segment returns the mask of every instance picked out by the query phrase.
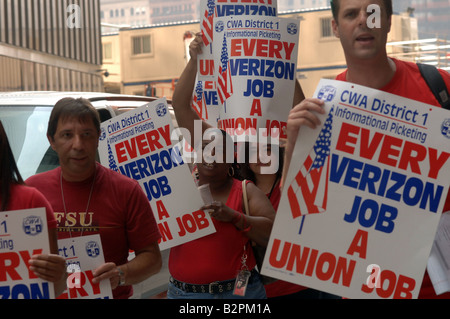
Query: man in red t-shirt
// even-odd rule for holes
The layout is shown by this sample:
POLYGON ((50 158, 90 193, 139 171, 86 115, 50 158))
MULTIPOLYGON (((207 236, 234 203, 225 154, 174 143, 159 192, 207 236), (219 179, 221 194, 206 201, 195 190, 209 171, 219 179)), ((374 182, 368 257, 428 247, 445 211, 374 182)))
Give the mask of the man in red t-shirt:
MULTIPOLYGON (((436 106, 440 106, 430 89, 421 75, 416 64, 402 61, 388 57, 386 48, 387 38, 391 26, 392 6, 392 0, 331 0, 333 15, 332 25, 335 36, 339 38, 346 58, 347 70, 336 77, 337 80, 346 81, 383 91, 436 106), (370 28, 367 23, 369 14, 367 9, 370 4, 378 5, 381 9, 380 20, 380 27, 370 28)), ((323 106, 324 102, 319 99, 307 98, 291 110, 287 123, 287 133, 288 137, 283 175, 285 177, 289 167, 299 128, 304 125, 314 128, 321 124, 316 114, 324 114, 323 106)), ((419 298, 450 298, 450 293, 436 296, 427 273, 426 274, 420 291, 419 298)), ((440 69, 447 87, 450 88, 450 74, 440 69)), ((450 210, 450 198, 447 197, 444 213, 450 210)))
POLYGON ((129 298, 132 294, 132 285, 138 283, 159 271, 162 265, 158 241, 161 237, 148 200, 138 182, 106 168, 96 162, 96 154, 100 133, 100 120, 97 112, 87 99, 64 98, 58 102, 51 113, 47 134, 51 146, 58 155, 61 166, 53 170, 30 177, 26 182, 40 190, 52 205, 58 225, 58 239, 100 233, 106 263, 94 271, 94 282, 110 279, 114 298, 129 298), (127 260, 129 250, 135 251, 136 257, 128 262, 127 260))

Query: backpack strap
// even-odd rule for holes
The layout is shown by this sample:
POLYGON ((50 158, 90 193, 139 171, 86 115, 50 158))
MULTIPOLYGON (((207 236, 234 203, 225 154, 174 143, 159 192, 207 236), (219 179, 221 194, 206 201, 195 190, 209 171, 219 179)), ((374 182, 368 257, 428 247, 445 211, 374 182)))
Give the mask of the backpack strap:
POLYGON ((433 93, 436 98, 443 108, 450 110, 450 97, 445 83, 441 75, 436 67, 427 64, 417 63, 417 64, 422 75, 430 89, 433 93))

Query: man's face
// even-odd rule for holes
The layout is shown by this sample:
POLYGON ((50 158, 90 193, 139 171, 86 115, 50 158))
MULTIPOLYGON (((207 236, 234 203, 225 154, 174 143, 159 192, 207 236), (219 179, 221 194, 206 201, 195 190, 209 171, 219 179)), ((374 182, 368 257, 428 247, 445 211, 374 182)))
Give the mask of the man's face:
POLYGON ((63 120, 59 120, 55 134, 53 139, 49 137, 50 146, 55 150, 59 157, 61 167, 65 178, 71 181, 81 181, 86 179, 93 174, 96 158, 96 153, 99 141, 99 135, 92 120, 80 121, 78 118, 72 117, 63 120))
POLYGON ((351 62, 375 58, 381 54, 385 54, 386 48, 387 36, 390 30, 391 23, 391 19, 387 17, 386 11, 382 0, 340 0, 340 4, 337 21, 333 20, 333 30, 335 35, 340 39, 347 61, 351 62), (371 11, 367 12, 367 9, 370 4, 378 5, 380 9, 380 15, 371 11), (379 19, 380 27, 368 27, 368 21, 369 16, 371 21, 374 19, 379 19))

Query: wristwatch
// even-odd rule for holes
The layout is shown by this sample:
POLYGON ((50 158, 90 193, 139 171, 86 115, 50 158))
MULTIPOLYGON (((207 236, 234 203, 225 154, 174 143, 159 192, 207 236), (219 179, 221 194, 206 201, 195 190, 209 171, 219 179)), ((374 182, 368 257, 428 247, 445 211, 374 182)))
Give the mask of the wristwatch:
POLYGON ((117 269, 119 273, 119 282, 118 286, 124 286, 125 284, 125 278, 123 270, 119 267, 117 267, 117 269))

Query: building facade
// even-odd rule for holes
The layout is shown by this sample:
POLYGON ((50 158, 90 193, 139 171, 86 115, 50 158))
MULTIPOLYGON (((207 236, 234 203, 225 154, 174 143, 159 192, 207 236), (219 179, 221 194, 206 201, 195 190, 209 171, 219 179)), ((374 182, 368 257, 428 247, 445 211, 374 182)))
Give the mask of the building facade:
POLYGON ((111 32, 115 29, 108 27, 108 25, 135 27, 149 25, 164 24, 190 21, 198 19, 200 0, 113 0, 100 0, 101 6, 101 21, 104 25, 103 28, 104 32, 111 32))
MULTIPOLYGON (((108 52, 108 59, 104 59, 103 68, 108 70, 110 75, 105 81, 105 86, 107 91, 119 93, 144 95, 150 93, 155 96, 171 98, 175 83, 185 67, 187 59, 187 47, 192 35, 200 30, 199 21, 194 22, 182 23, 164 26, 154 26, 123 29, 113 34, 102 36, 102 42, 105 54, 108 52), (151 90, 146 90, 149 85, 151 90)), ((299 51, 298 55, 297 76, 307 96, 312 96, 318 83, 321 78, 333 78, 346 68, 345 58, 339 40, 333 34, 331 27, 332 14, 329 8, 312 10, 302 10, 281 14, 279 16, 300 19, 299 51)), ((411 41, 417 39, 417 24, 415 19, 407 15, 393 15, 393 23, 388 41, 393 42, 411 41)), ((393 55, 402 54, 406 50, 401 46, 388 46, 389 54, 393 55)), ((414 59, 409 54, 405 59, 414 59)))
MULTIPOLYGON (((450 0, 392 0, 394 13, 395 12, 399 14, 407 12, 413 15, 417 20, 420 27, 418 31, 420 39, 438 38, 448 40, 450 40, 450 0)), ((304 9, 316 9, 322 7, 328 7, 330 4, 330 0, 278 0, 278 5, 279 11, 286 11, 304 9)))
POLYGON ((101 70, 101 48, 100 7, 99 0, 0 0, 0 70, 0 91, 44 91, 48 90, 63 91, 103 91, 103 76, 101 70))
POLYGON ((450 0, 398 0, 394 1, 414 9, 413 14, 417 19, 420 26, 419 38, 440 38, 450 40, 450 0))
POLYGON ((190 37, 192 33, 199 30, 199 22, 174 24, 166 26, 153 26, 138 28, 130 28, 122 29, 117 33, 102 36, 102 41, 104 56, 102 68, 110 74, 105 80, 105 88, 106 92, 139 95, 146 95, 147 85, 154 96, 171 98, 175 83, 186 65, 186 34, 190 37))

